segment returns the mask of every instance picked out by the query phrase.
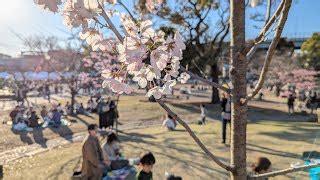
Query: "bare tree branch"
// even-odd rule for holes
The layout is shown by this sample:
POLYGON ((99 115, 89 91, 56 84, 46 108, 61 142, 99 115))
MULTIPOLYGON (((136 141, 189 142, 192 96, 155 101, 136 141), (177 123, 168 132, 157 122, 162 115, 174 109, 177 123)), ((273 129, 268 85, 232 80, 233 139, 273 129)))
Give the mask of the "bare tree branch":
POLYGON ((292 2, 292 0, 285 0, 285 4, 283 8, 282 12, 277 29, 275 33, 274 39, 272 41, 267 52, 267 53, 264 64, 262 68, 260 76, 258 82, 253 91, 253 92, 246 97, 246 102, 252 98, 259 92, 262 87, 270 64, 272 59, 272 57, 275 51, 279 41, 285 24, 288 16, 289 10, 291 6, 292 2))
POLYGON ((268 177, 273 177, 281 175, 283 175, 294 172, 306 170, 314 167, 319 167, 320 165, 320 163, 318 163, 314 164, 306 165, 295 167, 290 168, 277 171, 275 171, 267 173, 256 175, 249 176, 249 179, 264 179, 268 177))
POLYGON ((124 39, 120 33, 116 28, 109 17, 108 16, 105 11, 103 7, 99 4, 99 5, 102 10, 101 14, 103 18, 104 18, 108 25, 110 30, 114 32, 114 33, 117 37, 119 40, 119 41, 123 42, 124 40, 124 39))
POLYGON ((123 4, 121 0, 116 1, 123 7, 130 16, 135 23, 137 23, 137 21, 133 15, 130 11, 125 4, 123 4))
POLYGON ((209 85, 221 90, 225 92, 230 93, 230 89, 227 88, 217 83, 213 82, 212 82, 209 80, 201 77, 187 70, 182 66, 180 66, 180 69, 188 74, 193 78, 201 81, 209 85))
POLYGON ((217 164, 224 169, 231 172, 234 170, 232 167, 227 165, 219 160, 215 155, 210 152, 207 148, 201 141, 194 133, 190 127, 176 114, 162 101, 161 100, 157 100, 157 101, 163 109, 167 111, 169 114, 170 115, 182 125, 193 139, 207 155, 217 164))
POLYGON ((269 20, 271 16, 271 4, 272 6, 271 0, 268 0, 267 3, 267 9, 265 21, 265 26, 269 20))
POLYGON ((247 57, 251 57, 254 53, 256 51, 253 51, 251 50, 258 47, 254 47, 257 46, 262 42, 263 42, 266 34, 270 28, 276 20, 279 15, 281 14, 284 4, 285 0, 282 0, 282 1, 273 15, 270 19, 265 25, 262 29, 259 34, 254 40, 253 42, 249 44, 247 48, 248 50, 247 57))

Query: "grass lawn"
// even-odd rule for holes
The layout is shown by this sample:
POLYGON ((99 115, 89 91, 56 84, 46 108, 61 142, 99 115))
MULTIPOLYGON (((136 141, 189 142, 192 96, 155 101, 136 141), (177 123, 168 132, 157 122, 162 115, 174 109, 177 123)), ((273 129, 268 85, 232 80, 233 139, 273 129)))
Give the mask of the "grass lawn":
MULTIPOLYGON (((98 114, 91 114, 90 116, 80 115, 76 117, 70 117, 66 118, 72 122, 71 126, 55 129, 54 128, 38 129, 31 132, 20 132, 12 131, 11 125, 1 124, 9 119, 9 110, 2 115, 0 117, 0 136, 4 138, 0 138, 0 152, 14 148, 18 146, 27 145, 31 144, 36 143, 43 145, 47 139, 52 139, 58 137, 62 137, 74 133, 79 132, 86 131, 87 125, 93 123, 98 124, 98 114)), ((119 122, 124 125, 129 126, 137 126, 137 123, 149 123, 146 121, 153 120, 153 121, 157 120, 161 121, 165 114, 165 111, 156 103, 148 102, 144 96, 120 96, 119 104, 118 106, 120 117, 119 122)), ((194 107, 192 104, 187 105, 175 106, 171 106, 174 110, 184 118, 199 118, 200 114, 199 106, 194 107)), ((88 99, 87 95, 81 97, 77 97, 77 101, 82 102, 86 102, 88 99)), ((70 99, 59 99, 59 101, 63 106, 70 99)), ((40 104, 37 110, 40 115, 40 104)), ((218 111, 220 109, 215 107, 214 111, 218 111)))
MULTIPOLYGON (((126 157, 136 157, 149 150, 154 153, 157 161, 153 171, 155 180, 164 179, 165 171, 181 176, 186 180, 205 179, 227 179, 228 174, 212 162, 207 157, 183 129, 180 125, 176 132, 167 132, 163 127, 157 127, 142 129, 129 130, 120 134, 121 144, 126 157)), ((303 151, 319 150, 320 140, 315 140, 320 134, 320 128, 319 124, 313 123, 291 122, 260 121, 248 124, 248 141, 247 150, 248 166, 253 163, 256 157, 261 156, 267 157, 272 161, 274 170, 290 167, 290 163, 302 162, 301 158, 303 151)), ((11 179, 15 180, 20 179, 68 179, 79 162, 81 150, 81 143, 75 143, 70 145, 51 150, 47 152, 31 157, 23 158, 4 165, 4 171, 5 179, 11 179)), ((203 126, 193 124, 191 127, 212 152, 224 161, 229 161, 229 146, 222 145, 220 131, 222 125, 218 122, 212 122, 203 126)), ((308 175, 306 172, 299 172, 288 175, 275 178, 273 179, 307 179, 308 175)))

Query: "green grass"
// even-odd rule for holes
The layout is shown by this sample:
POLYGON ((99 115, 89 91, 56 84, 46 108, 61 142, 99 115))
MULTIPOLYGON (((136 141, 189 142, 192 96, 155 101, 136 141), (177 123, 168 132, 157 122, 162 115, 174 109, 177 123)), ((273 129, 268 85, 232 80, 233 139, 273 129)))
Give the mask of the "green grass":
MULTIPOLYGON (((156 157, 156 164, 153 170, 155 180, 164 179, 165 171, 182 176, 184 180, 207 179, 228 179, 228 173, 213 163, 208 158, 183 129, 179 126, 178 131, 170 132, 161 127, 155 127, 151 128, 130 130, 120 134, 121 144, 126 157, 137 157, 146 151, 150 151, 154 153, 156 157)), ((290 163, 302 162, 301 158, 303 151, 315 150, 319 150, 320 141, 314 141, 316 137, 320 135, 320 124, 291 122, 292 123, 261 121, 258 123, 250 123, 248 126, 248 131, 247 135, 248 139, 247 151, 248 167, 253 163, 258 156, 264 156, 270 158, 274 170, 290 167, 290 163)), ((59 149, 55 149, 29 158, 25 158, 9 163, 4 166, 5 179, 68 179, 77 165, 81 152, 81 143, 75 143, 59 149)), ((221 124, 216 122, 202 126, 196 125, 191 125, 191 127, 199 137, 216 156, 225 161, 229 162, 229 146, 222 145, 220 132, 221 124)), ((285 176, 281 176, 273 179, 307 179, 308 175, 306 172, 298 172, 285 176)))

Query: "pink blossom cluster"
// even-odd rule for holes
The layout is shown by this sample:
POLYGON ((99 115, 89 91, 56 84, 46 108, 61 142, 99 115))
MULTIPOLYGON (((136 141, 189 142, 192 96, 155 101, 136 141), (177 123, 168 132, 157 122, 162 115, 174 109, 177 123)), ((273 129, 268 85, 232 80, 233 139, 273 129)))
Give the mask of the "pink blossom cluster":
MULTIPOLYGON (((179 77, 180 60, 182 59, 182 52, 186 47, 180 34, 177 31, 173 37, 165 37, 165 33, 161 31, 154 31, 152 21, 148 20, 134 20, 129 16, 122 14, 120 17, 124 33, 124 38, 119 38, 119 41, 104 38, 98 26, 97 28, 98 19, 105 19, 108 23, 108 13, 105 9, 106 5, 116 3, 116 1, 104 0, 66 0, 63 4, 62 14, 64 18, 64 24, 69 27, 81 27, 82 29, 79 35, 81 39, 85 40, 91 46, 94 51, 103 51, 101 52, 113 51, 117 54, 117 58, 113 58, 120 64, 120 68, 115 71, 110 63, 110 58, 102 58, 96 57, 97 62, 93 62, 92 57, 83 59, 87 66, 95 64, 95 68, 99 70, 104 78, 103 87, 108 87, 115 92, 120 93, 131 93, 134 89, 128 85, 127 80, 130 76, 142 88, 148 88, 147 96, 153 96, 158 99, 164 94, 171 93, 171 89, 175 85, 177 80, 185 84, 190 77, 187 73, 181 73, 179 77)), ((156 4, 162 3, 162 0, 147 0, 146 4, 149 10, 152 10, 156 4)), ((43 4, 52 6, 52 1, 48 0, 44 0, 39 3, 39 1, 34 1, 38 4, 43 4)), ((62 3, 57 0, 56 7, 62 3)), ((91 56, 99 56, 93 53, 91 56)))
POLYGON ((316 75, 320 74, 317 71, 304 69, 296 69, 294 70, 293 70, 289 73, 283 74, 285 73, 279 73, 279 80, 285 83, 287 83, 294 84, 298 90, 305 90, 312 89, 316 87, 316 75))

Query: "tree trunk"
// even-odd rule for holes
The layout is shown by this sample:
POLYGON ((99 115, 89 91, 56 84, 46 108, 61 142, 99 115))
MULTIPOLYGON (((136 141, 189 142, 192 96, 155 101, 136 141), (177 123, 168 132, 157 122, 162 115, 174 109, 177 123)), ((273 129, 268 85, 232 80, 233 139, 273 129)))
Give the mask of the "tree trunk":
POLYGON ((74 89, 72 86, 71 91, 71 108, 70 106, 71 115, 74 115, 74 111, 75 97, 76 94, 74 89))
MULTIPOLYGON (((212 82, 219 83, 219 79, 218 78, 219 72, 217 63, 212 66, 211 67, 211 74, 212 82)), ((212 91, 211 102, 212 104, 216 104, 220 103, 219 92, 217 88, 212 87, 212 91)))
POLYGON ((245 52, 245 0, 230 0, 230 10, 231 14, 230 18, 231 32, 231 38, 230 51, 231 63, 230 74, 232 86, 233 87, 232 91, 231 118, 231 164, 235 169, 235 171, 231 173, 231 179, 236 180, 247 180, 246 163, 246 136, 247 114, 247 104, 241 104, 241 98, 245 98, 247 94, 246 89, 246 78, 247 66, 245 52))

